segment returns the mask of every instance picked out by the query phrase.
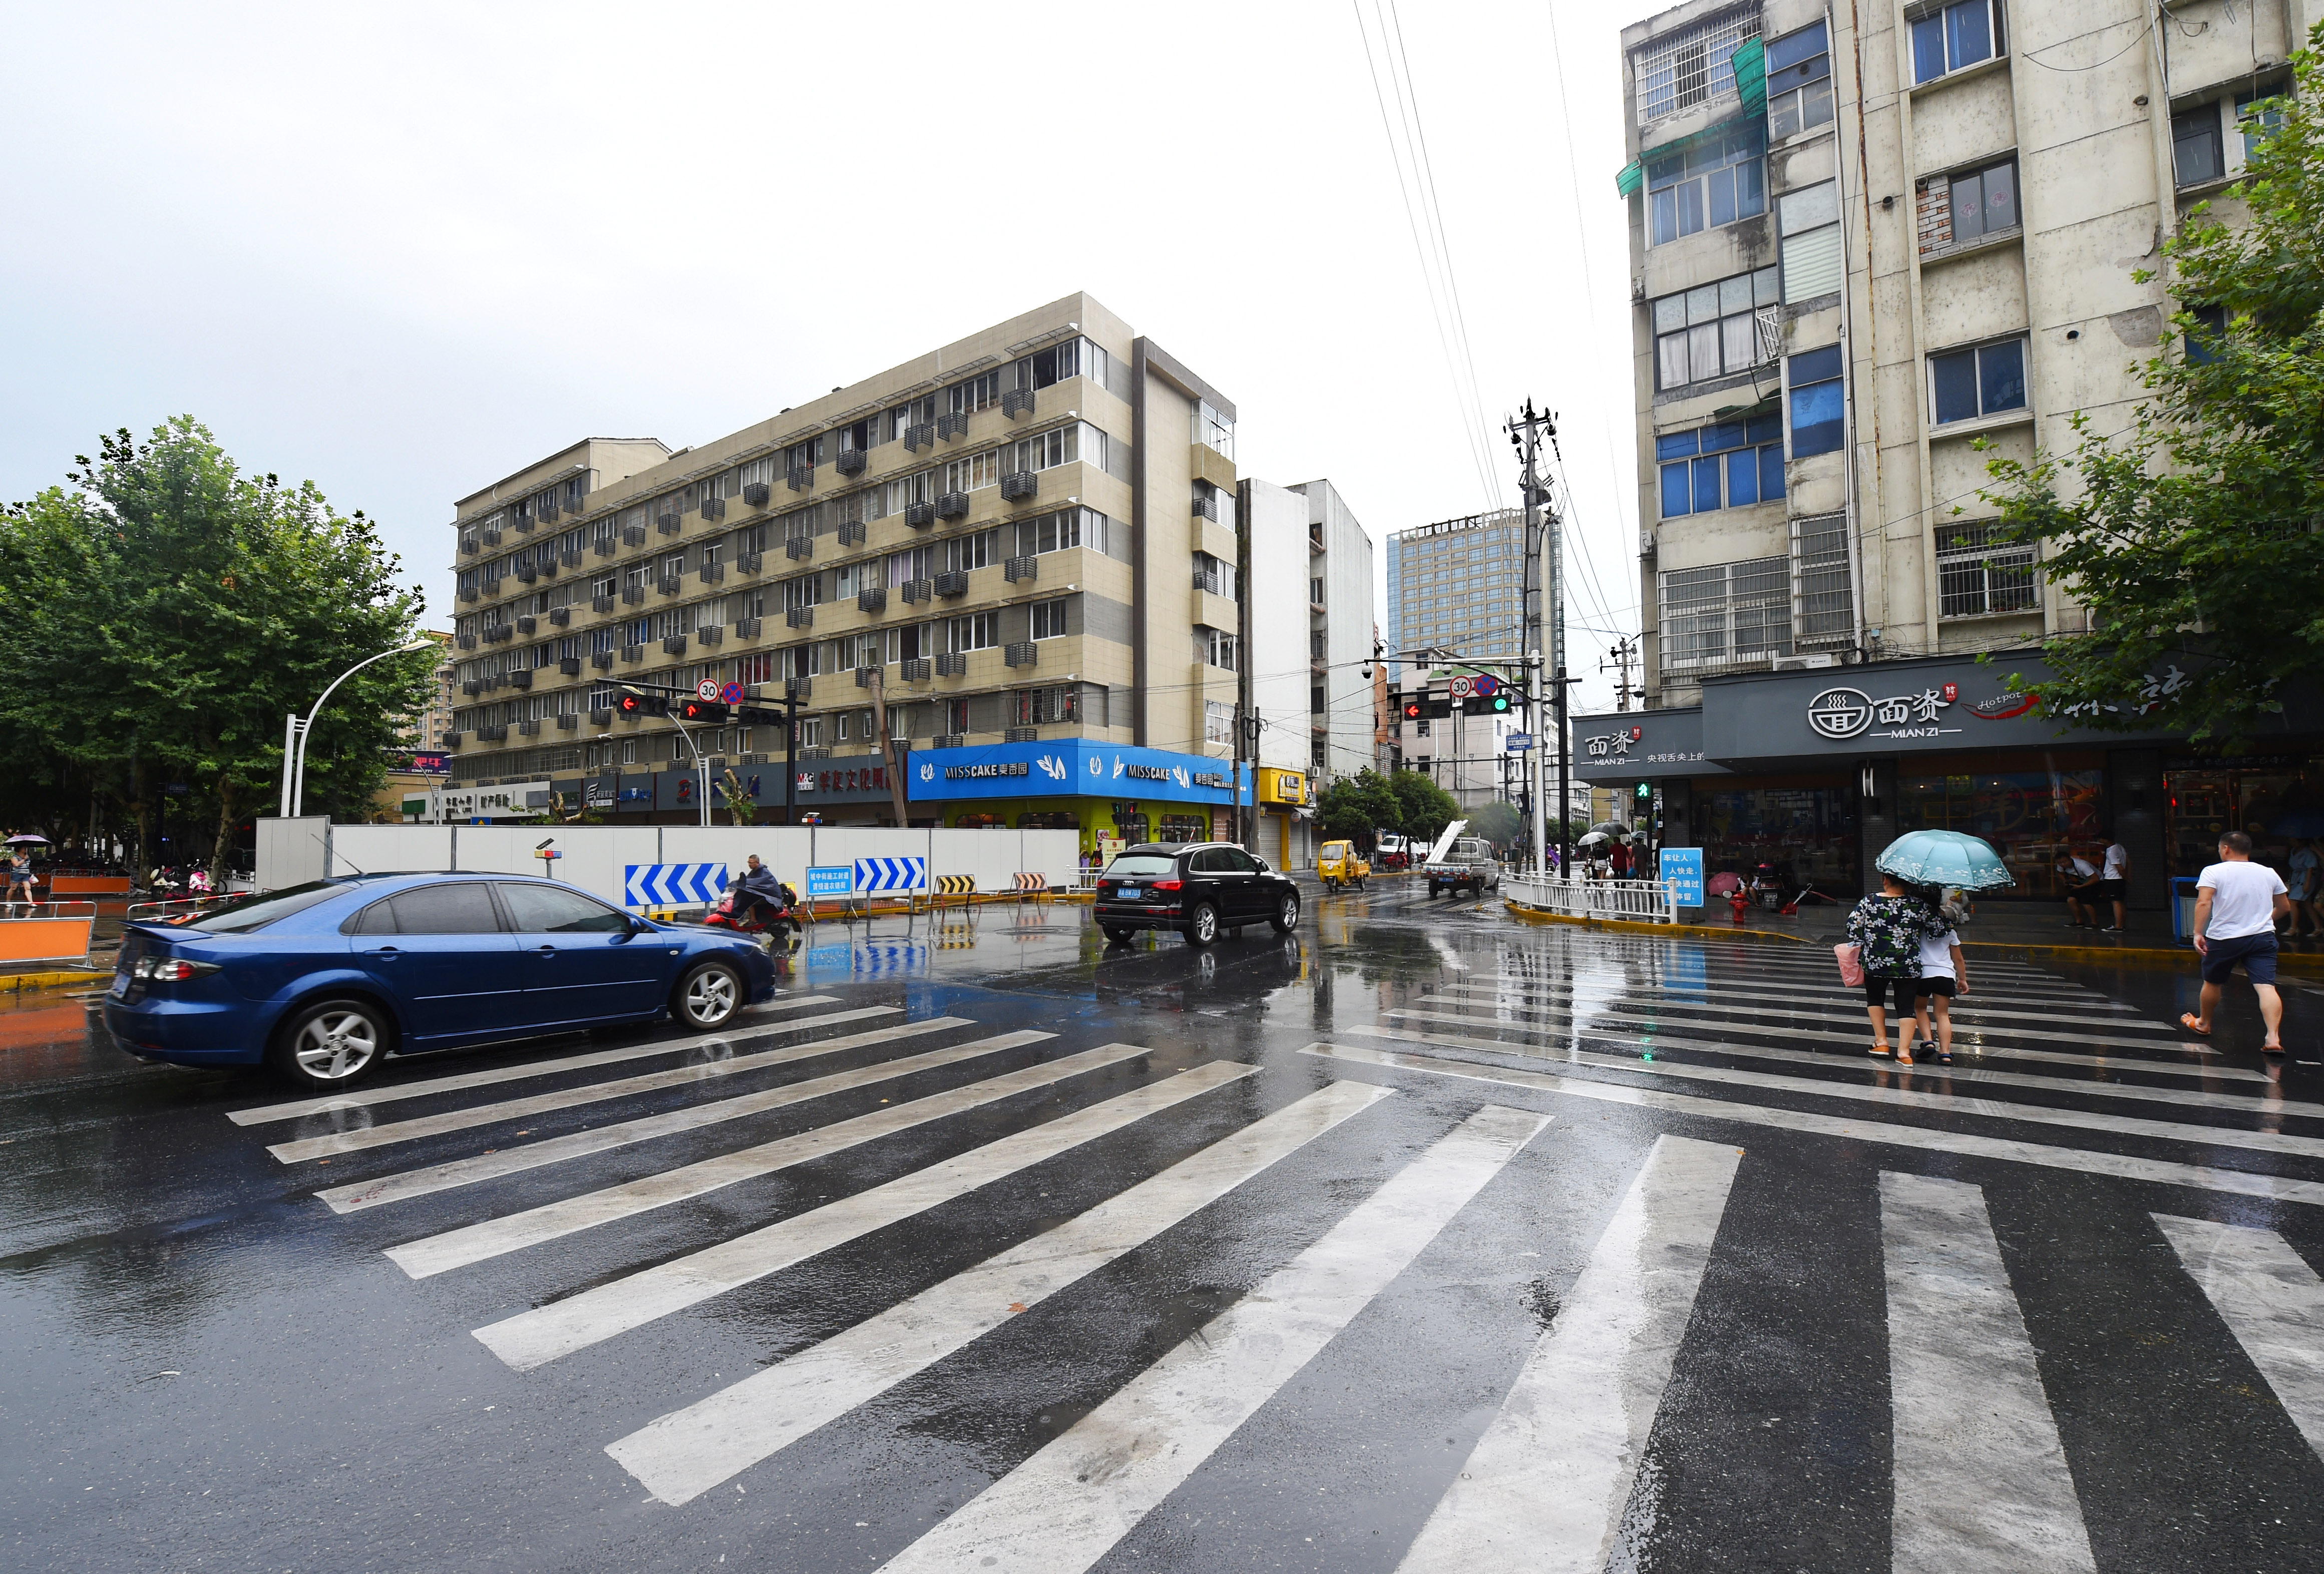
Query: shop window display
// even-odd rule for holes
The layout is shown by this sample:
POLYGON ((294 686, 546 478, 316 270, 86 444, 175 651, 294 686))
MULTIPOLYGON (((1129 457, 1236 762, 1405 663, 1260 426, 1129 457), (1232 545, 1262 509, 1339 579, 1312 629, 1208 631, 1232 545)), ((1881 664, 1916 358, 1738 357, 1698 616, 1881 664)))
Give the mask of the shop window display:
POLYGON ((2060 859, 2076 855, 2097 866, 2108 842, 2103 759, 2094 753, 2050 756, 2043 769, 1901 775, 1896 785, 1896 827, 1899 834, 1920 830, 1949 830, 1978 836, 1993 845, 2015 879, 2014 887, 1987 894, 1992 899, 2061 900, 2066 888, 2057 870, 2060 859))
POLYGON ((2170 762, 2165 770, 2167 872, 2173 877, 2193 877, 2217 860, 2217 839, 2227 830, 2242 830, 2254 838, 2253 859, 2286 875, 2292 853, 2301 846, 2324 838, 2324 760, 2292 756, 2262 756, 2201 763, 2170 762))
POLYGON ((1203 842, 1210 839, 1210 822, 1207 815, 1166 814, 1160 816, 1158 839, 1163 842, 1203 842))
POLYGON ((1790 896, 1809 886, 1829 897, 1850 898, 1861 894, 1858 824, 1847 789, 1824 780, 1701 792, 1696 802, 1707 873, 1732 872, 1747 881, 1764 866, 1772 870, 1790 896))

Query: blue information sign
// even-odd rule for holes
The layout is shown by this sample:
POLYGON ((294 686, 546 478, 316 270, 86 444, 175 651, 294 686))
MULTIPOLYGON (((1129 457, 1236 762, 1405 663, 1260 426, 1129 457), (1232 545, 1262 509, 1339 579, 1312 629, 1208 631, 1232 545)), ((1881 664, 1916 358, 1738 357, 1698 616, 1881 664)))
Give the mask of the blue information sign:
POLYGON ((1518 732, 1507 735, 1505 739, 1505 750, 1508 752, 1522 752, 1531 750, 1534 741, 1533 737, 1528 733, 1518 732))
POLYGON ((806 895, 810 897, 847 897, 853 895, 854 866, 849 865, 818 867, 811 866, 806 870, 807 883, 806 895))
POLYGON ((1675 907, 1699 908, 1704 906, 1703 851, 1699 848, 1664 848, 1660 853, 1660 878, 1670 886, 1675 907))

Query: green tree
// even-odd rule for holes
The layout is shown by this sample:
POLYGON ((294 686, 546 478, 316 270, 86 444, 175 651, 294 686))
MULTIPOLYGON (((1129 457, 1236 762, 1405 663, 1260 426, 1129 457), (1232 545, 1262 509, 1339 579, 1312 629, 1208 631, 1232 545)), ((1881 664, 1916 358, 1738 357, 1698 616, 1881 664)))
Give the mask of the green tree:
MULTIPOLYGON (((0 515, 0 725, 13 737, 33 736, 102 780, 135 831, 141 863, 152 855, 155 805, 164 787, 182 782, 214 815, 213 871, 222 878, 235 829, 276 798, 286 713, 304 711, 333 679, 362 659, 409 641, 424 604, 418 590, 395 584, 399 564, 363 513, 340 517, 311 482, 285 488, 274 475, 247 476, 191 417, 178 417, 139 444, 125 428, 102 439, 98 457, 67 474, 75 490, 54 487, 0 515)), ((437 655, 431 650, 375 662, 341 685, 310 732, 306 788, 310 803, 342 813, 364 807, 383 779, 403 718, 423 705, 437 655)))
POLYGON ((2281 710, 2281 686, 2324 678, 2324 23, 2294 57, 2295 92, 2253 106, 2246 124, 2255 132, 2244 177, 2213 205, 2199 205, 2163 246, 2177 332, 2141 370, 2144 396, 2121 431, 2099 434, 2085 411, 2073 417, 2074 451, 1989 465, 1996 484, 1980 495, 2001 509, 1995 540, 2042 545, 2044 570, 2091 610, 2093 632, 2050 639, 2044 649, 2055 680, 2020 686, 2040 695, 2044 711, 2102 729, 2167 728, 2235 741, 2281 710))
POLYGON ((1401 769, 1388 776, 1389 787, 1399 806, 1398 829, 1405 834, 1425 843, 1433 843, 1447 824, 1462 815, 1456 801, 1423 773, 1401 769))
POLYGON ((1367 854, 1372 850, 1378 832, 1396 832, 1401 822, 1402 808, 1386 778, 1369 766, 1353 776, 1341 776, 1328 786, 1318 801, 1318 824, 1324 840, 1353 840, 1367 854))
POLYGON ((1528 834, 1527 823, 1522 818, 1514 805, 1496 800, 1472 811, 1467 833, 1482 837, 1500 847, 1513 847, 1528 834))

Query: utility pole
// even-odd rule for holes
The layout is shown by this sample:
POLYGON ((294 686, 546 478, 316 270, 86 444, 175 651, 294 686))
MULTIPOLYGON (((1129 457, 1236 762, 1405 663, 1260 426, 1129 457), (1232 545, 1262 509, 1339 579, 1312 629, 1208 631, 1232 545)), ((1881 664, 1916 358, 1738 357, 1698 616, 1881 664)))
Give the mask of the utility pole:
POLYGON ((1630 709, 1631 683, 1628 676, 1631 667, 1640 659, 1637 639, 1626 635, 1619 638, 1598 667, 1600 673, 1609 670, 1609 662, 1618 677, 1618 710, 1626 713, 1630 709))
MULTIPOLYGON (((1563 796, 1567 767, 1564 715, 1565 682, 1563 611, 1562 548, 1558 520, 1537 460, 1543 437, 1555 441, 1554 412, 1536 412, 1528 398, 1519 414, 1504 425, 1521 463, 1525 541, 1523 639, 1529 715, 1538 723, 1550 718, 1542 683, 1544 665, 1554 670, 1556 722, 1559 752, 1561 849, 1565 842, 1563 796)), ((1531 759, 1535 868, 1539 878, 1547 879, 1544 739, 1536 738, 1531 759)), ((1561 851, 1560 873, 1564 871, 1567 853, 1561 851)))

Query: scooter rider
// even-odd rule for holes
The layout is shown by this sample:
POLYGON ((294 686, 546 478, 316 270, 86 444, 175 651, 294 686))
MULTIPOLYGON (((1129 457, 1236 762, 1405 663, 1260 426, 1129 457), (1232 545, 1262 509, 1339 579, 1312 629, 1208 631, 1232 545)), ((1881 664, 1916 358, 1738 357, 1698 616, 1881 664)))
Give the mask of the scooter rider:
POLYGON ((782 885, 754 854, 748 857, 746 870, 737 884, 737 908, 733 916, 737 924, 749 921, 754 908, 763 907, 770 922, 779 915, 786 905, 782 885))

